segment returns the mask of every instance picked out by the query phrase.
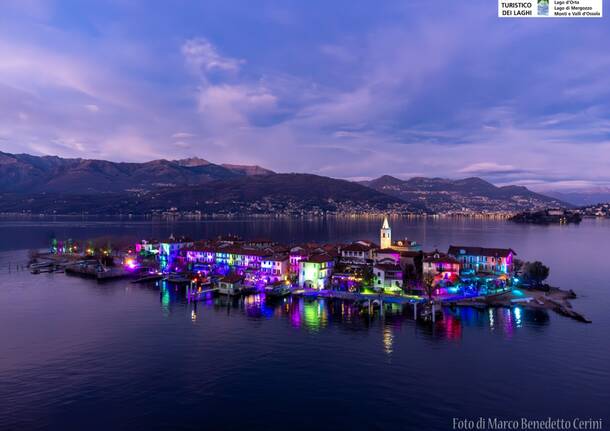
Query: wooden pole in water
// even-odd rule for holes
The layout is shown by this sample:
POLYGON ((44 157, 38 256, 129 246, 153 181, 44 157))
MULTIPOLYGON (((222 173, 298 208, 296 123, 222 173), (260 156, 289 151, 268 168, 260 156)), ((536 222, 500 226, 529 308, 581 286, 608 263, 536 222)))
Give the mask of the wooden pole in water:
POLYGON ((414 305, 414 320, 417 320, 417 302, 415 302, 414 305))
POLYGON ((435 323, 435 304, 433 300, 432 303, 432 322, 435 323))

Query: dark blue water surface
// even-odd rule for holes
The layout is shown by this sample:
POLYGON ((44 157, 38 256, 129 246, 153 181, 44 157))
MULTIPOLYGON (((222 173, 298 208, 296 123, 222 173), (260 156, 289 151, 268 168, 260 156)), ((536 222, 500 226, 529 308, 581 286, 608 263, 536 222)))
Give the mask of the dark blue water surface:
POLYGON ((602 418, 608 428, 610 399, 610 221, 587 220, 578 226, 525 226, 490 220, 440 219, 392 219, 393 236, 415 238, 427 247, 444 249, 450 244, 513 247, 523 260, 539 259, 551 267, 551 283, 580 293, 573 305, 594 321, 590 326, 549 313, 514 309, 477 310, 465 308, 446 312, 445 319, 434 326, 415 323, 398 310, 369 318, 342 301, 289 299, 271 303, 258 295, 231 302, 219 296, 193 305, 171 286, 135 285, 122 281, 102 284, 58 273, 35 275, 17 268, 27 260, 27 249, 46 246, 50 237, 84 239, 115 234, 135 238, 188 234, 197 238, 233 233, 248 237, 265 236, 284 242, 377 239, 380 219, 334 219, 326 220, 250 220, 160 223, 133 221, 42 220, 0 221, 0 429, 108 430, 137 429, 344 430, 451 429, 453 418, 492 416, 507 418, 602 418))

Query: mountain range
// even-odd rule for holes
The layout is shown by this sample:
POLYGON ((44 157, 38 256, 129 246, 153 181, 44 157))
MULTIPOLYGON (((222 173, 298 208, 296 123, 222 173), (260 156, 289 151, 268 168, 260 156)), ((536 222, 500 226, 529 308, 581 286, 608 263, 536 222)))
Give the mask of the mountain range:
POLYGON ((564 202, 532 191, 522 186, 506 186, 498 187, 478 177, 473 177, 455 180, 442 178, 415 177, 407 180, 403 180, 386 175, 373 180, 360 182, 361 184, 383 193, 396 197, 412 205, 423 205, 430 210, 437 212, 459 212, 474 209, 481 211, 519 211, 560 206, 569 206, 564 202))
POLYGON ((130 163, 85 159, 68 159, 55 156, 34 156, 26 154, 12 154, 0 152, 0 192, 32 193, 51 192, 75 194, 109 192, 123 192, 131 190, 147 189, 203 184, 214 180, 235 178, 240 176, 273 174, 273 172, 257 166, 225 165, 217 165, 200 158, 193 158, 178 160, 155 160, 143 163, 130 163))
POLYGON ((143 163, 114 162, 102 160, 60 158, 56 156, 38 156, 0 152, 0 212, 63 213, 91 213, 101 214, 162 212, 172 208, 182 211, 200 211, 204 213, 257 213, 354 212, 390 209, 403 212, 517 211, 567 205, 559 200, 535 193, 524 187, 512 186, 498 187, 479 178, 456 180, 420 177, 403 180, 386 175, 376 179, 359 183, 309 174, 277 173, 259 166, 227 164, 216 164, 196 157, 177 160, 155 160, 143 163))
POLYGON ((97 214, 142 214, 170 212, 175 208, 183 212, 196 212, 222 214, 234 213, 245 214, 297 214, 314 211, 331 212, 381 210, 393 206, 402 207, 406 211, 410 209, 405 203, 396 198, 348 181, 308 174, 272 174, 268 175, 241 176, 228 179, 214 180, 203 184, 184 187, 162 187, 148 190, 86 194, 78 193, 0 193, 0 212, 20 212, 24 209, 32 213, 78 214, 82 213, 97 214))
POLYGON ((610 188, 606 187, 595 187, 583 190, 555 191, 556 190, 545 192, 547 195, 576 206, 587 206, 601 203, 610 202, 610 188))

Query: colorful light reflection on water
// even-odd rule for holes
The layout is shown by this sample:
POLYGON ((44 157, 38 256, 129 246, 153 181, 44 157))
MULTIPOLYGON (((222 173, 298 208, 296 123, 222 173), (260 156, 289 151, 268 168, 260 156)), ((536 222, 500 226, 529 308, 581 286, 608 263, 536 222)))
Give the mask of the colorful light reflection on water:
POLYGON ((271 298, 262 293, 251 294, 241 297, 227 297, 210 292, 194 301, 181 294, 181 290, 163 282, 159 282, 161 308, 164 314, 168 314, 173 304, 191 303, 189 310, 192 322, 197 320, 197 306, 217 310, 229 310, 236 311, 248 318, 265 320, 274 319, 286 320, 292 327, 313 332, 320 332, 334 325, 365 328, 379 323, 383 324, 382 341, 384 352, 390 357, 392 353, 396 329, 406 325, 413 326, 434 337, 451 341, 459 341, 463 336, 463 328, 468 327, 486 327, 492 332, 499 331, 508 338, 514 336, 515 332, 524 326, 524 322, 536 322, 536 324, 546 324, 549 318, 547 312, 542 310, 536 311, 522 309, 521 307, 480 309, 468 307, 444 308, 442 317, 434 324, 413 321, 413 306, 390 303, 385 304, 382 310, 376 309, 369 313, 367 308, 360 308, 352 302, 336 299, 291 296, 283 298, 271 298))

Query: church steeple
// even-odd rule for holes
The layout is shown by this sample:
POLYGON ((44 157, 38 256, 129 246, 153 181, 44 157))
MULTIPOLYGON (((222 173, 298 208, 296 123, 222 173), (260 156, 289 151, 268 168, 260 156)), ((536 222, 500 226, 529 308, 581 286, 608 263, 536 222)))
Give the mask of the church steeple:
POLYGON ((381 249, 390 248, 392 243, 391 240, 391 229, 388 220, 387 215, 384 219, 382 226, 380 230, 380 245, 381 249))

